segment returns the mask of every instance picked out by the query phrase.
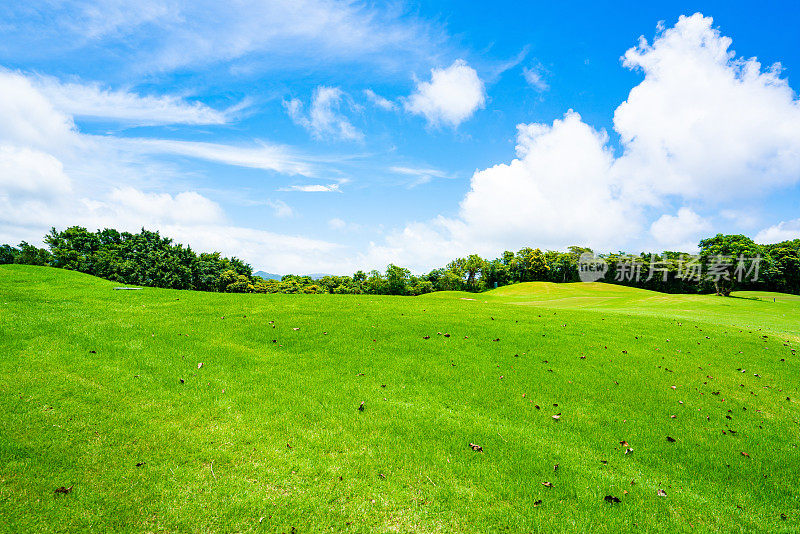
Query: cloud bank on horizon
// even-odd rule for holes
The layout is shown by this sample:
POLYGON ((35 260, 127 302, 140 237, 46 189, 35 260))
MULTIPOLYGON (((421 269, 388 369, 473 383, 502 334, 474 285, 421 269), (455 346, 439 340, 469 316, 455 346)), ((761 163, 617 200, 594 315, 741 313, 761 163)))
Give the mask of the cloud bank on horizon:
POLYGON ((754 58, 737 57, 730 40, 704 15, 681 16, 672 27, 660 27, 651 42, 643 38, 623 53, 622 67, 642 77, 613 112, 609 131, 568 107, 550 121, 526 121, 499 104, 505 91, 527 92, 541 100, 556 92, 558 73, 521 53, 511 62, 489 60, 453 45, 445 30, 416 16, 349 3, 307 2, 307 15, 298 19, 286 3, 252 3, 251 16, 274 18, 276 27, 262 33, 233 13, 213 20, 184 2, 141 4, 132 13, 106 1, 102 17, 82 16, 74 5, 69 30, 83 32, 70 51, 55 27, 35 38, 54 55, 80 52, 81 47, 100 48, 96 61, 124 70, 109 58, 123 38, 142 38, 130 76, 141 76, 139 85, 42 70, 20 32, 34 23, 17 14, 17 23, 0 28, 7 44, 0 46, 0 142, 0 242, 39 241, 51 226, 115 227, 122 230, 155 229, 198 250, 219 250, 271 272, 350 272, 394 263, 425 271, 473 251, 491 257, 526 245, 560 249, 577 243, 601 250, 694 250, 698 239, 717 231, 747 228, 762 242, 800 238, 800 218, 766 219, 776 193, 797 205, 800 176, 800 103, 778 63, 765 67, 754 58), (298 66, 263 65, 270 53, 314 73, 320 63, 358 74, 294 83, 298 66), (503 150, 478 155, 486 164, 464 169, 458 163, 478 147, 489 146, 503 136, 514 139, 514 157, 502 158, 503 150), (261 93, 261 73, 282 69, 287 80, 261 93), (357 47, 359 37, 382 35, 365 49, 357 47), (222 68, 236 83, 211 77, 222 68), (234 29, 242 34, 238 42, 220 35, 234 29), (511 122, 519 122, 502 133, 487 131, 511 122))

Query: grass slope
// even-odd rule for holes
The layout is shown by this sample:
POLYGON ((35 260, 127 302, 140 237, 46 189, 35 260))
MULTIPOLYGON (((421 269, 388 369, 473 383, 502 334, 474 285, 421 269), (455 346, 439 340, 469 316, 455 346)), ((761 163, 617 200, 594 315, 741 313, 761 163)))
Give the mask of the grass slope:
POLYGON ((798 503, 798 358, 796 354, 800 301, 787 295, 750 295, 732 300, 707 296, 671 296, 606 285, 521 284, 482 294, 445 293, 416 298, 318 295, 233 295, 164 290, 114 291, 116 284, 66 270, 0 265, 0 491, 0 529, 10 532, 130 531, 253 532, 666 532, 795 532, 800 530, 798 503), (606 504, 605 495, 620 497, 622 503, 606 504), (53 494, 61 485, 73 489, 66 495, 53 494), (483 453, 470 450, 469 443, 481 444, 483 453))

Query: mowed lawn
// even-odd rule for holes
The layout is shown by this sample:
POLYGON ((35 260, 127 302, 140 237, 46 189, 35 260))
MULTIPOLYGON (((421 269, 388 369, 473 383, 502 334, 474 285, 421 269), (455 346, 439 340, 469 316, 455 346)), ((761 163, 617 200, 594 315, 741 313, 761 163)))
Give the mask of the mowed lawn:
POLYGON ((744 294, 736 298, 666 295, 601 284, 520 284, 483 294, 443 293, 420 297, 222 294, 152 289, 114 291, 117 284, 77 273, 41 267, 0 265, 0 529, 9 532, 634 532, 799 532, 800 360, 800 298, 777 294, 744 294))

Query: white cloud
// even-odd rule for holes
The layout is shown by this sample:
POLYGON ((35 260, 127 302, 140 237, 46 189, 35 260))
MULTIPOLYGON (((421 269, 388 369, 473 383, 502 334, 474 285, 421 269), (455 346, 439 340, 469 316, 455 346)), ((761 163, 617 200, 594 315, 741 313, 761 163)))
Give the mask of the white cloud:
POLYGON ((408 187, 413 187, 427 183, 436 178, 451 178, 452 176, 441 170, 432 168, 422 168, 399 166, 394 166, 389 168, 391 172, 410 177, 414 179, 408 184, 408 187))
POLYGON ((287 187, 279 188, 278 191, 285 191, 308 192, 340 192, 339 184, 310 184, 308 185, 292 185, 287 187))
MULTIPOLYGON (((363 229, 362 225, 355 223, 346 221, 338 217, 334 217, 328 221, 328 227, 332 230, 339 232, 355 232, 359 231, 363 229)), ((351 257, 351 262, 359 268, 361 268, 364 266, 357 262, 353 262, 351 257)), ((379 266, 384 268, 385 266, 379 266)))
POLYGON ((52 104, 55 108, 70 116, 107 119, 142 125, 173 124, 224 124, 230 120, 230 116, 238 107, 225 111, 219 111, 211 108, 200 102, 189 102, 179 97, 168 95, 155 96, 151 95, 141 95, 125 90, 113 90, 97 84, 63 83, 53 77, 39 76, 33 80, 36 87, 52 104))
POLYGON ((800 239, 800 218, 788 221, 783 221, 777 224, 762 230, 756 235, 754 239, 757 243, 766 244, 776 243, 789 240, 800 239))
POLYGON ((71 191, 71 182, 69 178, 64 172, 62 163, 54 157, 48 154, 26 148, 20 148, 12 146, 0 146, 0 195, 12 195, 16 197, 39 196, 47 197, 67 193, 71 191))
POLYGON ((724 200, 760 195, 769 190, 797 182, 800 171, 800 106, 786 80, 780 78, 779 64, 763 71, 757 60, 736 58, 730 49, 731 40, 712 27, 712 19, 696 14, 690 17, 681 17, 675 26, 662 32, 650 46, 642 37, 638 46, 627 51, 623 60, 625 67, 644 72, 644 80, 630 92, 628 99, 616 109, 614 124, 624 147, 624 155, 617 164, 618 171, 625 179, 630 196, 646 197, 656 204, 663 194, 710 200, 724 200))
POLYGON ((155 72, 237 60, 257 63, 259 70, 283 68, 303 69, 310 66, 328 66, 345 62, 360 61, 394 70, 413 61, 429 60, 445 47, 446 34, 438 27, 428 24, 394 4, 385 6, 347 0, 238 0, 234 5, 184 0, 139 0, 135 4, 122 0, 64 0, 39 7, 42 2, 34 2, 33 6, 12 3, 4 12, 5 18, 0 34, 5 47, 18 58, 35 57, 53 58, 90 49, 94 53, 104 53, 107 61, 118 68, 155 72), (46 12, 48 17, 31 17, 31 10, 46 12))
POLYGON ((607 137, 604 132, 597 132, 583 122, 577 113, 570 112, 550 126, 542 124, 519 125, 516 145, 518 159, 477 172, 473 176, 470 190, 461 204, 460 218, 466 223, 473 238, 480 241, 502 243, 506 246, 535 243, 539 246, 557 247, 567 243, 613 244, 629 237, 638 229, 637 212, 628 204, 621 201, 615 193, 609 172, 614 159, 606 147, 607 137))
MULTIPOLYGON (((304 237, 278 234, 232 225, 216 201, 186 187, 168 182, 177 175, 160 172, 166 169, 149 157, 171 154, 292 174, 310 174, 312 165, 288 148, 266 145, 250 147, 159 139, 134 139, 82 134, 76 127, 71 116, 61 111, 25 75, 0 70, 0 180, 0 242, 17 243, 22 240, 41 245, 43 237, 53 225, 58 228, 79 225, 92 229, 108 227, 135 232, 145 226, 202 251, 216 250, 280 272, 322 270, 328 267, 346 271, 353 266, 346 261, 339 245, 304 237), (149 186, 150 175, 157 175, 149 186)), ((275 201, 272 208, 284 216, 290 207, 275 201)), ((318 187, 330 191, 338 191, 339 184, 318 187)))
POLYGON ((397 109, 397 105, 396 103, 381 96, 377 94, 371 89, 365 89, 364 92, 365 95, 370 102, 377 107, 386 111, 392 111, 397 109))
POLYGON ((421 81, 417 83, 416 91, 404 100, 404 107, 408 112, 424 116, 431 125, 445 124, 453 127, 457 126, 472 116, 476 110, 483 107, 485 102, 485 88, 476 71, 463 60, 458 59, 451 66, 443 69, 437 68, 431 69, 431 81, 421 81))
POLYGON ((523 68, 523 77, 529 85, 538 91, 543 92, 548 90, 549 86, 545 80, 544 69, 539 65, 535 65, 533 66, 523 68))
POLYGON ((275 200, 269 199, 265 202, 266 205, 274 210, 274 215, 279 218, 289 218, 294 216, 294 211, 288 204, 281 200, 275 200))
POLYGON ((57 110, 49 100, 34 87, 29 78, 20 74, 0 69, 0 139, 0 143, 12 143, 30 148, 49 150, 78 142, 73 121, 71 117, 57 110))
POLYGON ((338 230, 344 229, 347 225, 347 223, 343 220, 339 218, 333 218, 328 221, 328 224, 331 229, 338 230))
POLYGON ((262 268, 281 273, 331 272, 352 273, 355 267, 345 259, 341 245, 311 238, 280 234, 256 229, 222 225, 194 226, 168 225, 161 228, 163 233, 179 242, 190 244, 193 249, 201 251, 219 251, 226 255, 234 255, 250 263, 257 269, 262 268))
MULTIPOLYGON (((649 225, 643 216, 676 200, 699 202, 716 209, 742 198, 750 198, 800 181, 800 104, 776 65, 764 71, 755 59, 737 59, 729 49, 731 41, 712 28, 712 20, 701 15, 680 18, 675 27, 660 32, 650 46, 644 39, 624 56, 624 66, 642 71, 644 79, 615 111, 614 126, 621 138, 622 154, 614 158, 606 134, 594 130, 572 111, 551 124, 519 124, 516 160, 475 172, 457 217, 410 223, 403 229, 390 233, 384 244, 372 246, 364 261, 391 261, 420 268, 441 264, 452 257, 474 251, 489 255, 527 245, 556 248, 577 244, 608 251, 651 243, 654 237, 661 237, 660 245, 695 247, 694 239, 713 229, 711 223, 686 207, 675 214, 656 213, 649 225)), ((796 236, 796 222, 787 222, 760 232, 760 240, 771 240, 796 236)))
POLYGON ((363 133, 356 129, 341 112, 342 102, 347 100, 351 109, 355 107, 351 99, 338 87, 319 86, 315 90, 308 115, 303 114, 303 104, 299 99, 292 99, 283 103, 287 112, 294 122, 308 130, 315 138, 322 139, 331 137, 346 140, 363 140, 363 133))
POLYGON ((697 249, 699 240, 710 232, 712 227, 710 222, 689 208, 681 207, 676 215, 664 214, 650 225, 650 235, 666 250, 691 251, 697 249))
POLYGON ((159 226, 165 224, 201 224, 205 225, 225 222, 225 217, 222 208, 215 202, 195 192, 189 191, 179 193, 173 196, 167 193, 146 193, 129 186, 114 189, 109 196, 108 208, 116 213, 109 219, 117 223, 126 216, 132 218, 141 224, 141 220, 159 226))
POLYGON ((150 153, 155 154, 172 154, 237 166, 274 171, 285 174, 311 176, 315 174, 313 167, 308 158, 298 154, 288 147, 263 143, 257 146, 241 146, 212 143, 143 138, 102 138, 113 146, 142 154, 150 153))

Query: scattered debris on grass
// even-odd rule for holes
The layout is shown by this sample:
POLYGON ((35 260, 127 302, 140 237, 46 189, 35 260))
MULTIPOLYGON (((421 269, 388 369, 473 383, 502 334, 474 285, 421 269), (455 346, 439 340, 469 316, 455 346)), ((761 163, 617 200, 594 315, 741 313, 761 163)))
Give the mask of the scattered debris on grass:
POLYGON ((68 487, 61 486, 54 491, 55 495, 63 494, 65 495, 71 493, 74 486, 75 485, 72 485, 68 487))

